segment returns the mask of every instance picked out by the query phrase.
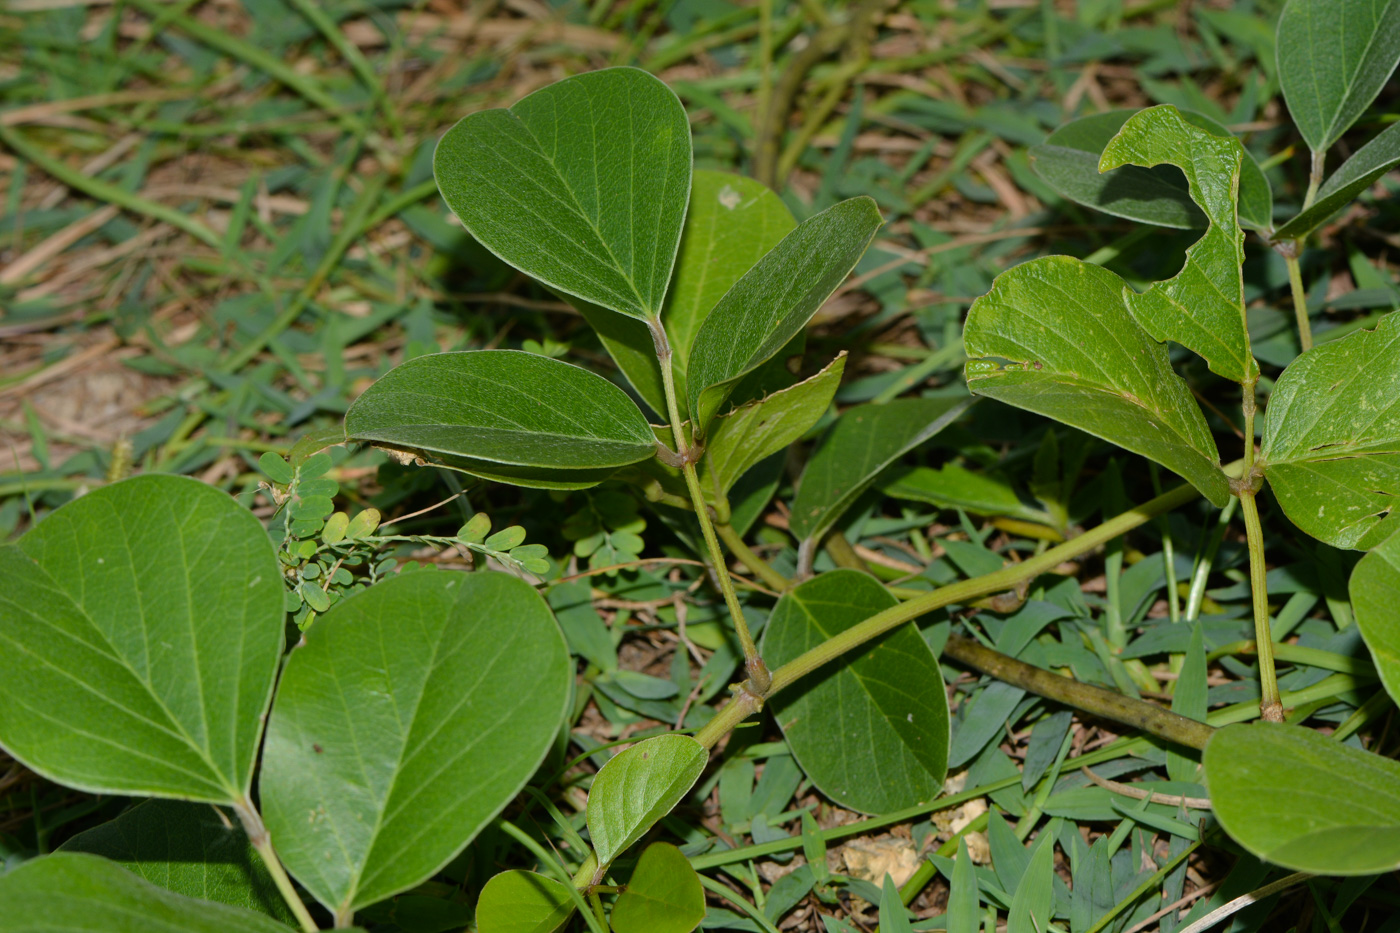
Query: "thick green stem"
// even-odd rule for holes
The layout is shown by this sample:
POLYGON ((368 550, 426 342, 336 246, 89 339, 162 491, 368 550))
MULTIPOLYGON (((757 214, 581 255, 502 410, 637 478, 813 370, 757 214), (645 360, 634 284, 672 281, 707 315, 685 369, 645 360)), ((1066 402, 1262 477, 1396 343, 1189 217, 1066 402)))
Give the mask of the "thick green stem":
POLYGON ((729 523, 716 524, 716 533, 730 551, 743 565, 769 588, 781 593, 791 586, 791 582, 748 546, 737 532, 729 523))
POLYGON ((269 834, 257 810, 250 801, 244 800, 234 805, 234 809, 250 842, 258 853, 282 896, 306 933, 315 933, 319 928, 293 886, 273 848, 269 834))

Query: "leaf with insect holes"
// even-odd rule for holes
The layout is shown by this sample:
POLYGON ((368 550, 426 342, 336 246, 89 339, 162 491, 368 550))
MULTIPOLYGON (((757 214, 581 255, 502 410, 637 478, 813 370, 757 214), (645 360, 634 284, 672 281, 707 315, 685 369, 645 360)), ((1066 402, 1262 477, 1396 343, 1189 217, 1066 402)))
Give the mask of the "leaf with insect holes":
POLYGON ((1324 182, 1318 190, 1313 204, 1274 233, 1272 240, 1301 239, 1320 226, 1331 216, 1373 185, 1380 179, 1400 165, 1400 124, 1392 124, 1354 154, 1324 182))
POLYGON ((1185 382, 1172 369, 1166 347, 1148 336, 1123 305, 1123 280, 1109 270, 1068 257, 1051 256, 1021 264, 999 275, 988 293, 974 301, 965 324, 964 342, 970 361, 965 368, 969 390, 1058 420, 1162 464, 1188 480, 1218 507, 1230 497, 1228 480, 1220 468, 1218 451, 1205 419, 1185 382))
POLYGON ((635 318, 655 319, 662 311, 690 195, 692 162, 689 122, 677 95, 658 79, 636 68, 611 68, 567 78, 532 93, 508 109, 485 110, 466 116, 444 135, 434 154, 434 175, 445 201, 476 240, 504 261, 554 289, 635 318))
POLYGON ((695 783, 708 760, 708 751, 690 736, 667 734, 643 740, 610 759, 596 775, 589 791, 586 813, 587 825, 599 865, 605 868, 620 854, 639 839, 658 821, 673 809, 695 783))
POLYGON ((1124 301, 1135 319, 1156 341, 1176 341, 1204 358, 1213 372, 1241 384, 1252 384, 1260 373, 1251 351, 1245 319, 1242 272, 1244 235, 1238 224, 1236 204, 1244 148, 1234 136, 1216 136, 1186 121, 1174 106, 1162 105, 1142 111, 1130 118, 1105 149, 1099 166, 1106 170, 1129 164, 1147 168, 1163 164, 1177 165, 1186 175, 1191 197, 1205 213, 1210 224, 1203 237, 1187 250, 1185 265, 1175 278, 1153 284, 1140 294, 1124 286, 1124 301))
POLYGON ((563 927, 576 909, 567 887, 561 883, 538 873, 524 870, 509 870, 493 876, 482 889, 476 907, 476 927, 479 933, 553 933, 563 927))
POLYGON ((1396 532, 1359 561, 1351 575, 1349 590, 1356 621, 1382 682, 1393 700, 1400 696, 1400 617, 1395 610, 1400 604, 1400 532, 1396 532))
POLYGON ((1287 515, 1301 530, 1336 547, 1368 549, 1387 539, 1400 528, 1400 389, 1400 313, 1390 313, 1371 331, 1361 331, 1314 347, 1292 362, 1275 384, 1266 415, 1261 455, 1265 476, 1287 515))
POLYGON ((247 800, 266 711, 283 647, 284 599, 281 575, 272 545, 260 522, 225 493, 187 477, 143 475, 92 491, 53 512, 12 545, 0 549, 0 745, 33 770, 53 780, 91 792, 168 797, 231 804, 247 800))

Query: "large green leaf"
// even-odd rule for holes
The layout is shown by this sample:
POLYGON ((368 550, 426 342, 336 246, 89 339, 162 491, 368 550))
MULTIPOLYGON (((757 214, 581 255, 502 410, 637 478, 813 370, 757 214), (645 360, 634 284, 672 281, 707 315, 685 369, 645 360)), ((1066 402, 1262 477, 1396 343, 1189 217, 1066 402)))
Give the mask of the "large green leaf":
POLYGON ((1348 204, 1382 177, 1400 165, 1400 123, 1393 124, 1360 149, 1319 187, 1313 205, 1288 222, 1273 235, 1274 240, 1298 239, 1304 237, 1321 225, 1334 213, 1348 204))
MULTIPOLYGON (((1130 165, 1100 172, 1099 161, 1106 146, 1136 110, 1118 110, 1086 116, 1063 125, 1039 145, 1030 150, 1035 170, 1060 195, 1108 214, 1155 225, 1182 229, 1205 227, 1208 219, 1194 203, 1181 173, 1167 167, 1147 168, 1130 165)), ((1267 230, 1272 227, 1272 193, 1268 180, 1247 150, 1241 169, 1239 200, 1239 223, 1252 229, 1267 230)), ((1230 136, 1228 129, 1198 113, 1183 111, 1181 116, 1190 123, 1216 136, 1230 136)))
POLYGON ((1400 604, 1400 532, 1397 532, 1360 560, 1352 573, 1349 589, 1356 622, 1370 652, 1381 680, 1392 699, 1400 698, 1400 613, 1396 612, 1400 604))
POLYGON ((885 494, 895 498, 921 502, 949 509, 961 509, 980 515, 1013 517, 1035 522, 1054 524, 1051 514, 1024 502, 1009 482, 998 476, 972 471, 952 462, 939 468, 913 467, 885 480, 881 487, 885 494))
POLYGON ((820 538, 886 467, 954 422, 973 401, 967 397, 952 396, 926 399, 899 399, 883 405, 873 404, 856 407, 843 412, 820 439, 804 470, 792 508, 791 531, 801 539, 820 538))
POLYGON ((575 906, 568 888, 564 884, 534 872, 512 869, 493 876, 482 889, 476 908, 476 927, 479 933, 553 933, 562 927, 574 913, 575 906))
POLYGON ((575 479, 584 486, 597 483, 613 469, 655 456, 655 440, 643 414, 622 390, 599 375, 561 361, 521 351, 481 350, 426 355, 403 363, 378 380, 352 404, 346 416, 347 435, 356 440, 412 451, 482 476, 523 485, 553 485, 575 479))
POLYGON ((317 621, 287 661, 269 724, 260 786, 266 823, 285 864, 318 900, 339 914, 379 901, 421 882, 453 858, 517 793, 542 760, 560 726, 570 690, 571 666, 563 638, 543 599, 526 583, 504 573, 419 572, 390 578, 341 603, 317 621))
POLYGON ((1142 293, 1125 288, 1124 301, 1141 326, 1158 341, 1176 341, 1202 356, 1215 373, 1242 384, 1252 384, 1258 377, 1258 367, 1252 355, 1245 319, 1242 270, 1244 235, 1236 218, 1236 200, 1244 148, 1233 135, 1217 136, 1190 124, 1172 105, 1160 105, 1132 116, 1105 149, 1100 164, 1106 170, 1129 164, 1147 168, 1163 164, 1177 165, 1184 172, 1192 199, 1203 209, 1210 224, 1202 238, 1187 250, 1184 268, 1172 279, 1155 283, 1142 293))
POLYGON ((708 762, 708 751, 691 737, 677 734, 666 734, 644 740, 611 758, 596 775, 589 791, 586 814, 587 825, 600 868, 605 870, 612 860, 640 838, 687 794, 708 762))
POLYGON ((1400 868, 1400 763, 1348 746, 1304 727, 1269 723, 1226 726, 1212 736, 1203 754, 1206 782, 1215 815, 1228 833, 1246 849, 1263 859, 1294 870, 1330 875, 1366 875, 1400 868))
POLYGON ((636 68, 613 68, 568 78, 530 94, 508 110, 488 110, 466 116, 443 136, 434 155, 434 173, 443 197, 470 233, 497 256, 552 288, 635 318, 654 319, 661 313, 690 195, 692 158, 688 119, 678 98, 663 82, 636 68))
POLYGON ((733 284, 701 324, 695 337, 689 360, 687 394, 689 410, 699 433, 702 437, 738 382, 780 351, 802 329, 860 259, 883 221, 872 198, 861 197, 844 201, 804 221, 733 284))
MULTIPOLYGON (((771 700, 769 705, 798 762, 815 785, 840 806, 865 813, 886 813, 933 799, 940 791, 947 767, 950 723, 945 691, 937 659, 912 623, 897 628, 805 678, 771 700)), ((896 605, 896 600, 876 579, 855 570, 836 570, 819 576, 785 593, 775 607, 764 634, 763 652, 767 662, 775 668, 875 614, 896 605)))
POLYGON ((1315 347, 1295 360, 1280 377, 1268 404, 1262 447, 1265 475, 1289 518, 1305 532, 1336 547, 1369 549, 1400 528, 1400 414, 1400 314, 1387 314, 1374 331, 1361 331, 1315 347))
POLYGON ((283 645, 284 610, 281 576, 268 534, 254 516, 224 493, 187 477, 147 475, 97 489, 55 511, 12 546, 0 547, 0 744, 15 757, 52 780, 88 791, 231 803, 246 801, 262 726, 283 645))
POLYGON ((154 799, 143 801, 111 821, 73 836, 58 851, 90 853, 115 861, 152 884, 184 896, 260 911, 290 924, 296 920, 236 819, 226 813, 224 818, 207 804, 154 799))
POLYGON ((58 853, 27 862, 0 877, 0 933, 225 933, 288 933, 289 928, 265 915, 237 907, 184 897, 145 881, 115 863, 93 855, 81 853, 58 853))
POLYGON ((1123 306, 1123 281, 1109 270, 1068 257, 1051 256, 1016 266, 996 278, 990 291, 971 305, 963 338, 969 356, 967 379, 970 390, 1051 417, 1156 461, 1182 475, 1219 507, 1230 495, 1227 478, 1220 469, 1216 444, 1187 385, 1172 369, 1166 348, 1145 333, 1123 306), (1003 367, 987 357, 1009 360, 1003 367))
POLYGON ((668 843, 658 842, 648 846, 641 856, 623 892, 618 898, 610 919, 614 933, 689 933, 699 925, 706 913, 704 890, 697 874, 680 850, 668 843))
POLYGON ((1313 152, 1325 152, 1361 115, 1384 86, 1400 59, 1400 0, 1289 0, 1280 16, 1276 42, 1280 83, 1295 124, 1313 152))

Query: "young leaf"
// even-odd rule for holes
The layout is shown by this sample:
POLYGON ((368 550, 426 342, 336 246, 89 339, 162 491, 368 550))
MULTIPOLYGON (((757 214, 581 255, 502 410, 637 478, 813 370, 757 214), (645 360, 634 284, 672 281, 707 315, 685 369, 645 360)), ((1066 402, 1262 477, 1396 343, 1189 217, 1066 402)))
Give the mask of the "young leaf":
POLYGON ((861 197, 841 202, 802 223, 743 275, 724 295, 699 327, 691 352, 687 383, 688 406, 698 432, 702 437, 739 380, 780 351, 802 329, 860 259, 883 221, 873 199, 861 197))
POLYGON ((1292 870, 1331 875, 1361 875, 1391 871, 1400 866, 1400 763, 1340 743, 1304 727, 1266 723, 1226 726, 1213 734, 1203 754, 1206 782, 1216 817, 1231 836, 1254 855, 1292 870))
POLYGON ((482 889, 476 908, 476 926, 479 933, 553 933, 563 927, 576 909, 567 887, 561 883, 538 873, 521 870, 509 870, 493 876, 482 889))
POLYGON ((382 377, 352 404, 346 416, 347 433, 358 440, 471 461, 464 469, 497 477, 529 477, 607 470, 640 461, 655 455, 655 438, 639 409, 622 390, 599 375, 561 361, 520 351, 481 350, 426 355, 406 362, 382 377))
MULTIPOLYGON (((1106 146, 1136 110, 1117 110, 1086 116, 1061 126, 1042 143, 1030 150, 1036 172, 1064 197, 1111 215, 1160 226, 1183 229, 1207 226, 1207 218, 1192 200, 1181 174, 1169 168, 1145 168, 1129 165, 1102 172, 1098 162, 1106 146)), ((1272 226, 1272 194, 1269 182, 1251 155, 1246 151, 1240 174, 1239 223, 1252 229, 1269 230, 1272 226)), ((1180 115, 1189 123, 1216 136, 1230 136, 1229 129, 1198 113, 1183 110, 1180 115)))
POLYGON ((607 762, 595 777, 588 796, 586 816, 590 836, 601 868, 606 869, 613 859, 639 839, 680 801, 695 783, 708 760, 708 751, 688 735, 666 734, 644 740, 620 753, 607 762))
POLYGON ((565 643, 544 601, 527 583, 505 574, 440 572, 394 576, 341 603, 307 630, 306 642, 287 659, 269 725, 260 785, 265 820, 284 863, 319 901, 338 913, 371 904, 422 882, 454 857, 517 793, 541 761, 558 730, 570 691, 570 663, 565 643))
POLYGON ((528 95, 508 110, 488 110, 466 116, 443 136, 434 154, 434 174, 443 197, 473 237, 501 259, 553 288, 631 317, 653 319, 660 315, 675 258, 690 194, 692 161, 689 122, 679 99, 663 82, 636 68, 612 68, 570 77, 528 95))
MULTIPOLYGON (((938 662, 914 625, 903 625, 846 656, 839 666, 814 673, 770 701, 773 713, 804 772, 821 791, 843 807, 865 813, 883 814, 935 798, 948 768, 949 714, 938 662)), ((819 576, 785 593, 776 605, 764 633, 763 655, 775 669, 829 638, 897 603, 875 579, 854 570, 836 570, 819 576)))
POLYGON ((1370 105, 1400 61, 1400 4, 1393 0, 1288 0, 1279 19, 1276 42, 1280 84, 1290 112, 1302 136, 1315 153, 1326 152, 1370 105))
POLYGON ((1332 175, 1318 189, 1314 203, 1275 232, 1271 238, 1275 241, 1303 238, 1320 226, 1333 214, 1369 188, 1379 179, 1400 165, 1400 124, 1392 124, 1354 154, 1332 175))
POLYGON ((1400 604, 1400 532, 1396 532, 1361 559, 1352 572, 1349 589, 1356 622, 1373 659, 1381 680, 1393 700, 1400 696, 1400 615, 1396 612, 1400 604))
POLYGON ((92 792, 184 798, 214 803, 236 803, 247 799, 261 731, 283 645, 284 595, 276 555, 261 523, 224 493, 187 477, 143 475, 93 491, 55 511, 12 545, 0 549, 0 744, 31 769, 63 784, 92 792))
POLYGON ((66 933, 150 933, 163 930, 184 933, 287 933, 289 927, 263 914, 233 906, 188 898, 151 884, 113 862, 85 853, 59 853, 21 863, 0 878, 0 933, 33 933, 62 930, 66 933))
POLYGON ((111 821, 75 835, 58 848, 59 852, 89 853, 114 861, 152 884, 181 895, 262 912, 290 924, 296 922, 266 868, 231 813, 222 818, 210 805, 150 798, 138 804, 111 821))
POLYGON ((1336 547, 1367 549, 1380 543, 1400 527, 1400 422, 1400 313, 1387 315, 1373 331, 1362 331, 1317 346, 1295 360, 1277 381, 1267 412, 1261 453, 1267 478, 1287 516, 1303 531, 1336 547))
POLYGON ((922 444, 956 420, 972 402, 971 398, 953 396, 927 399, 899 399, 883 405, 870 404, 846 410, 822 436, 806 466, 792 507, 791 531, 801 539, 819 539, 872 482, 895 460, 922 444))
POLYGON ((1147 168, 1163 164, 1177 165, 1185 174, 1191 197, 1206 214, 1209 225, 1203 237, 1187 250, 1184 268, 1173 279, 1155 283, 1141 294, 1125 287, 1124 300, 1133 317, 1156 341, 1177 341, 1204 358, 1212 371, 1237 383, 1252 384, 1258 377, 1258 367, 1252 355, 1245 319, 1242 271, 1244 236, 1237 221, 1236 200, 1244 148, 1233 135, 1216 136, 1188 123, 1174 106, 1162 105, 1144 110, 1130 118, 1105 149, 1099 166, 1106 170, 1129 164, 1147 168))
POLYGON ((1166 347, 1148 336, 1123 306, 1123 280, 1109 270, 1068 257, 1052 256, 1026 262, 999 275, 988 293, 974 301, 965 324, 964 343, 970 359, 965 370, 970 390, 1056 419, 1160 463, 1184 477, 1216 506, 1223 506, 1230 494, 1213 436, 1186 383, 1172 370, 1166 347), (987 357, 1009 360, 1011 365, 999 366, 987 357))
POLYGON ((625 890, 619 897, 611 915, 611 924, 615 933, 689 933, 699 925, 706 913, 704 890, 697 874, 680 850, 670 844, 658 842, 648 846, 639 859, 625 890))

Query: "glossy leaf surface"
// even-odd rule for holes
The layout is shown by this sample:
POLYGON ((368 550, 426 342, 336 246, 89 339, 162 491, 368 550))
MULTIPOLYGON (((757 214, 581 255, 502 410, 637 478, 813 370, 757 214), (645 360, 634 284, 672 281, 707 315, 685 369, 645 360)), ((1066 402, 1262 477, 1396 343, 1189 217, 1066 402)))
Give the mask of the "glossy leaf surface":
POLYGON ((883 221, 873 199, 861 197, 841 202, 800 224, 732 286, 700 325, 690 353, 687 390, 688 408, 701 436, 740 380, 780 351, 803 328, 861 258, 883 221))
POLYGON ((1332 875, 1374 874, 1400 867, 1400 763, 1340 743, 1304 727, 1267 723, 1227 726, 1213 734, 1203 754, 1207 787, 1215 814, 1227 832, 1246 849, 1265 860, 1292 870, 1332 875))
POLYGON ((1325 151, 1358 119, 1383 87, 1400 60, 1400 3, 1395 0, 1289 0, 1279 18, 1276 44, 1280 82, 1291 117, 1312 150, 1325 151))
MULTIPOLYGON (((1100 158, 1106 146, 1136 110, 1117 110, 1081 117, 1062 126, 1031 151, 1036 172, 1064 197, 1111 215, 1150 224, 1181 229, 1205 227, 1208 220, 1192 199, 1182 174, 1170 168, 1145 168, 1129 165, 1100 172, 1100 158)), ((1252 229, 1267 230, 1272 227, 1272 191, 1266 176, 1247 151, 1241 168, 1239 213, 1240 223, 1252 229)), ((1228 129, 1199 113, 1183 111, 1181 116, 1191 124, 1216 136, 1230 136, 1228 129)))
POLYGON ((817 538, 830 529, 853 502, 895 460, 920 445, 954 422, 972 402, 970 398, 956 396, 930 399, 899 399, 883 405, 865 405, 845 410, 819 440, 804 470, 792 508, 791 531, 801 539, 817 538))
POLYGON ((708 760, 708 750, 686 735, 666 734, 643 740, 610 759, 597 774, 589 791, 586 816, 590 837, 600 865, 605 868, 675 806, 693 786, 708 760))
POLYGON ((258 520, 225 493, 190 478, 146 474, 93 491, 53 512, 13 545, 0 549, 0 744, 35 771, 69 786, 91 791, 233 803, 246 797, 283 642, 284 613, 281 574, 268 536, 258 520))
POLYGON ((691 145, 688 119, 678 98, 662 81, 636 68, 614 68, 573 76, 532 93, 507 110, 486 110, 465 117, 443 136, 434 155, 434 174, 445 201, 475 238, 504 261, 557 290, 636 318, 655 318, 661 312, 684 221, 691 183, 691 145))
POLYGON ((541 761, 560 724, 570 690, 571 668, 563 637, 542 598, 525 582, 503 573, 443 571, 394 576, 337 605, 306 632, 306 641, 287 660, 269 726, 260 786, 266 822, 286 867, 327 907, 343 910, 373 903, 422 882, 454 857, 518 792, 541 761))
POLYGON ((1336 547, 1367 549, 1380 543, 1400 528, 1400 438, 1400 314, 1388 314, 1374 331, 1363 331, 1317 346, 1295 360, 1278 379, 1267 410, 1262 449, 1266 477, 1288 517, 1303 531, 1336 547))
POLYGON ((482 889, 476 908, 476 924, 478 933, 553 933, 563 927, 576 908, 567 887, 561 883, 536 872, 512 869, 493 876, 482 889))
POLYGON ((623 893, 619 896, 610 919, 614 933, 689 933, 699 925, 706 913, 704 890, 697 874, 683 854, 674 845, 658 842, 648 846, 639 859, 623 893))
POLYGON ((1142 111, 1130 118, 1104 151, 1100 167, 1175 165, 1184 171, 1191 197, 1205 213, 1210 224, 1201 239, 1187 249, 1185 265, 1174 278, 1152 284, 1144 293, 1125 288, 1124 301, 1136 320, 1155 340, 1178 342, 1205 359, 1213 372, 1238 383, 1251 383, 1258 377, 1258 367, 1253 357, 1245 321, 1242 271, 1244 235, 1237 221, 1236 204, 1243 148, 1234 135, 1216 136, 1188 123, 1174 106, 1164 105, 1142 111))
POLYGON ((1172 369, 1166 347, 1148 335, 1129 314, 1123 303, 1123 281, 1109 270, 1068 257, 1045 257, 1016 266, 998 276, 989 292, 971 305, 963 338, 968 353, 967 380, 971 391, 1056 419, 1160 463, 1187 479, 1218 507, 1225 503, 1230 494, 1215 442, 1187 385, 1172 369), (1005 367, 986 357, 1007 360, 1005 367))
POLYGON ((1400 124, 1392 124, 1351 156, 1319 187, 1314 204, 1281 227, 1272 237, 1276 240, 1302 238, 1320 226, 1334 213, 1344 207, 1400 164, 1400 124))
MULTIPOLYGON (((872 814, 886 813, 932 799, 940 792, 946 771, 950 734, 949 712, 938 661, 913 624, 905 624, 811 674, 768 702, 800 766, 815 785, 842 807, 872 814)), ((825 573, 785 593, 775 607, 764 634, 763 656, 774 669, 897 602, 877 580, 859 571, 841 569, 825 573)))
POLYGON ((1396 612, 1400 604, 1400 532, 1378 545, 1358 563, 1352 573, 1349 589, 1356 622, 1368 648, 1382 682, 1393 700, 1400 696, 1400 612, 1396 612))

